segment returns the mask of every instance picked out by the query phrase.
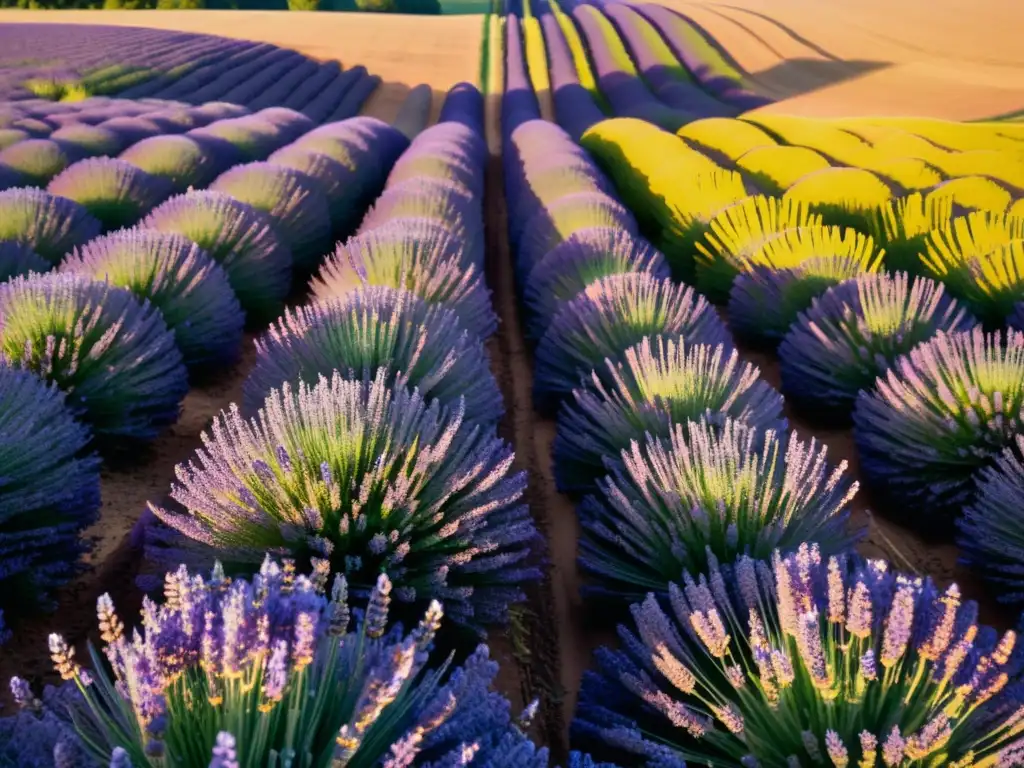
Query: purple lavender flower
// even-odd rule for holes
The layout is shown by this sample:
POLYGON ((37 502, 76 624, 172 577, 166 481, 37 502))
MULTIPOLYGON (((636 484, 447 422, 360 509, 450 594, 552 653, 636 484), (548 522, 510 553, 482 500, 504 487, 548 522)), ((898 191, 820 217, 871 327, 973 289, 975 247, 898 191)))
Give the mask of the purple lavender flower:
POLYGON ((9 623, 20 609, 51 606, 51 591, 79 571, 79 555, 89 548, 79 534, 96 519, 100 504, 99 461, 83 451, 91 438, 86 428, 75 420, 65 405, 65 397, 53 384, 46 384, 30 373, 0 365, 0 463, 4 468, 0 496, 0 608, 9 623))
MULTIPOLYGON (((508 701, 492 688, 498 669, 482 645, 460 665, 432 663, 434 638, 444 614, 439 603, 432 603, 417 627, 407 634, 399 624, 388 624, 387 601, 380 598, 391 586, 382 575, 369 596, 376 615, 359 619, 351 632, 329 632, 330 616, 337 611, 314 580, 267 559, 252 580, 225 581, 216 573, 206 580, 182 567, 167 575, 164 604, 144 606, 142 626, 129 638, 122 635, 107 641, 103 650, 111 671, 98 664, 98 683, 84 685, 81 668, 73 678, 80 685, 85 704, 76 708, 75 723, 92 758, 107 765, 113 757, 146 766, 154 753, 183 768, 221 768, 262 763, 272 754, 304 754, 309 768, 329 768, 338 760, 379 766, 468 766, 472 768, 547 768, 547 752, 527 739, 512 718, 508 701), (230 728, 241 728, 246 738, 234 738, 230 728)), ((613 768, 582 761, 583 768, 613 768)))
POLYGON ((289 249, 275 232, 269 219, 252 207, 226 194, 214 192, 192 192, 171 198, 154 210, 139 226, 144 229, 183 235, 194 242, 225 270, 231 285, 250 321, 261 323, 278 316, 291 284, 292 257, 289 249))
POLYGON ((255 162, 230 169, 217 178, 210 187, 211 191, 226 193, 262 212, 268 216, 278 234, 291 250, 296 268, 311 269, 330 248, 331 222, 328 201, 316 183, 311 178, 296 170, 264 162, 255 162))
POLYGON ((939 332, 967 331, 977 324, 976 319, 947 294, 941 284, 922 278, 911 281, 907 273, 862 275, 829 289, 801 314, 779 347, 783 393, 800 404, 846 415, 852 410, 859 392, 870 390, 879 376, 884 375, 896 359, 939 332))
POLYGON ((977 477, 976 499, 957 522, 959 533, 958 540, 964 560, 988 578, 1002 601, 1012 603, 1024 602, 1024 546, 1018 521, 1021 500, 1024 496, 1024 435, 1017 435, 1015 440, 992 464, 981 469, 977 477))
POLYGON ((244 314, 223 269, 194 243, 181 235, 133 229, 114 232, 92 241, 66 258, 60 272, 85 275, 129 290, 140 299, 147 300, 160 311, 169 328, 174 332, 176 342, 186 365, 191 368, 229 365, 237 360, 241 348, 244 314))
POLYGON ((13 280, 0 286, 0 350, 10 366, 30 370, 43 378, 56 383, 67 395, 67 405, 88 422, 97 438, 107 441, 113 438, 151 440, 177 419, 181 402, 188 390, 187 374, 171 333, 157 309, 136 299, 129 291, 76 275, 50 274, 13 280))
POLYGON ((599 494, 585 498, 578 511, 583 530, 579 546, 581 567, 592 576, 592 590, 638 601, 650 590, 661 592, 680 572, 705 573, 709 557, 729 562, 742 553, 766 559, 777 546, 787 552, 806 540, 818 541, 827 554, 849 551, 861 533, 849 529, 849 504, 858 489, 845 475, 846 461, 832 469, 827 460, 827 449, 812 439, 809 443, 760 430, 728 418, 719 429, 701 421, 672 425, 668 439, 634 440, 608 478, 598 482, 599 494))
POLYGON ((621 229, 600 227, 576 231, 563 242, 545 255, 530 271, 524 287, 524 302, 529 313, 527 329, 529 335, 537 339, 542 337, 561 307, 581 293, 592 283, 604 277, 630 273, 646 273, 656 278, 669 278, 669 270, 663 256, 646 241, 621 229))
POLYGON ((0 151, 0 167, 7 169, 17 173, 23 185, 31 187, 44 187, 70 164, 71 160, 59 144, 49 139, 40 138, 21 141, 0 151))
POLYGON ((182 193, 191 187, 199 189, 208 186, 217 175, 218 164, 212 151, 193 138, 179 135, 160 135, 138 142, 120 154, 120 159, 154 176, 168 179, 175 193, 182 193))
POLYGON ((58 264, 65 254, 100 234, 101 225, 85 208, 73 201, 52 195, 39 188, 8 189, 0 193, 0 240, 10 240, 24 244, 52 265, 58 264))
POLYGON ((895 510, 911 510, 910 519, 922 522, 918 513, 926 511, 928 526, 947 524, 974 498, 974 482, 978 472, 1024 431, 1024 333, 986 334, 978 328, 955 334, 940 333, 897 360, 873 391, 860 393, 853 415, 855 438, 865 479, 880 492, 895 510))
POLYGON ((458 314, 464 328, 481 337, 487 337, 497 329, 497 322, 480 267, 465 262, 465 241, 443 223, 428 219, 394 219, 388 224, 356 236, 341 244, 327 260, 310 285, 318 300, 342 299, 368 286, 386 286, 408 290, 430 304, 442 304, 458 314))
POLYGON ((103 157, 85 159, 70 166, 51 181, 46 189, 49 193, 77 201, 109 231, 133 225, 172 194, 172 184, 164 178, 151 175, 120 159, 103 157))
MULTIPOLYGON (((41 699, 26 691, 26 696, 18 701, 19 709, 12 715, 0 718, 0 765, 4 768, 95 768, 95 764, 82 750, 84 746, 74 731, 72 715, 78 716, 85 703, 74 683, 66 683, 60 687, 46 686, 41 699)), ((13 689, 17 677, 10 682, 13 689)), ((17 684, 27 687, 23 680, 17 684)))
POLYGON ((1024 746, 1020 700, 1021 656, 1015 650, 1016 634, 978 626, 976 605, 963 602, 955 584, 941 592, 930 580, 894 573, 886 562, 839 556, 825 559, 816 544, 803 544, 792 554, 774 553, 771 566, 746 557, 723 567, 712 557, 708 573, 669 585, 667 602, 661 604, 653 593, 632 607, 630 626, 620 626, 621 650, 599 649, 594 669, 585 674, 572 735, 575 744, 628 765, 684 765, 683 760, 718 765, 806 765, 830 762, 837 766, 893 766, 930 765, 958 766, 1006 764, 1002 757, 1024 746), (871 676, 862 674, 869 653, 885 671, 871 676), (865 595, 862 604, 839 605, 834 595, 865 595))
POLYGON ((537 347, 533 393, 536 408, 551 412, 576 389, 595 376, 610 384, 614 364, 623 360, 628 349, 654 335, 691 344, 724 345, 731 350, 731 337, 712 306, 692 289, 646 272, 630 272, 600 278, 590 283, 558 311, 537 347))
POLYGON ((644 340, 627 350, 621 363, 608 362, 605 379, 595 373, 588 384, 574 391, 573 400, 564 403, 558 417, 558 429, 553 448, 556 482, 560 490, 571 492, 590 492, 596 489, 596 481, 608 472, 607 460, 614 464, 634 440, 642 440, 645 434, 663 438, 669 437, 672 424, 708 418, 714 424, 729 417, 763 429, 785 429, 782 397, 759 377, 761 372, 751 364, 742 364, 737 353, 721 343, 716 346, 658 337, 644 340))
MULTIPOLYGON (((380 573, 387 573, 396 584, 395 598, 421 605, 433 598, 445 599, 447 613, 457 622, 477 626, 504 620, 509 605, 521 598, 520 584, 537 574, 525 561, 536 534, 525 505, 521 504, 525 475, 510 473, 512 453, 485 428, 468 423, 462 403, 449 412, 435 400, 428 407, 422 395, 387 386, 387 372, 381 369, 372 383, 346 380, 338 373, 312 387, 304 383, 272 393, 256 421, 245 422, 236 407, 216 420, 195 460, 179 467, 171 495, 186 512, 152 508, 156 516, 204 550, 235 562, 257 561, 264 551, 289 551, 302 558, 329 557, 334 571, 345 574, 351 594, 366 594, 380 573), (293 472, 285 472, 276 454, 280 445, 288 452, 293 472), (262 476, 253 468, 255 460, 267 464, 274 477, 262 476), (325 462, 332 482, 323 482, 325 462)), ((151 553, 159 558, 161 546, 152 546, 151 553)))
POLYGON ((456 314, 441 306, 430 306, 409 291, 375 286, 340 299, 290 311, 256 342, 256 362, 244 386, 244 410, 254 416, 270 392, 286 383, 296 386, 300 380, 311 385, 338 370, 343 377, 370 382, 380 370, 386 370, 388 383, 416 388, 423 397, 454 409, 463 400, 466 419, 492 424, 503 415, 502 395, 489 367, 489 360, 480 339, 463 329, 456 314))
POLYGON ((200 141, 210 138, 222 140, 234 147, 245 161, 253 162, 265 160, 271 153, 288 142, 283 131, 272 122, 249 115, 220 119, 205 126, 189 131, 188 136, 197 137, 200 141))

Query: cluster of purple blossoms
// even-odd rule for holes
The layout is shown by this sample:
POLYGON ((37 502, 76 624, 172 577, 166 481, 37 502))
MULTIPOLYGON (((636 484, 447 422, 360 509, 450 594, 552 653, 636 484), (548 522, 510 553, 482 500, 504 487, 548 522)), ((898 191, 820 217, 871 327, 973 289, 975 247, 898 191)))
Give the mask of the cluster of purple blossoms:
POLYGON ((194 138, 180 135, 159 135, 136 143, 120 154, 119 158, 154 176, 168 179, 175 193, 184 193, 190 188, 200 189, 209 185, 216 177, 219 166, 215 152, 194 138))
POLYGON ((809 442, 728 419, 717 427, 703 421, 672 425, 668 438, 633 442, 606 479, 598 481, 599 493, 584 499, 578 510, 582 530, 579 546, 581 568, 591 577, 587 591, 635 602, 651 591, 662 593, 682 573, 705 573, 709 558, 730 562, 741 554, 767 559, 774 550, 792 551, 804 541, 816 541, 827 555, 850 551, 862 532, 851 529, 849 505, 859 488, 847 478, 845 461, 833 468, 827 461, 827 449, 813 439, 809 442))
MULTIPOLYGON (((527 562, 536 532, 523 500, 525 474, 510 474, 513 453, 489 428, 468 422, 461 400, 451 411, 415 392, 388 386, 387 372, 381 369, 372 382, 346 380, 336 372, 331 380, 322 377, 317 385, 287 384, 269 396, 258 418, 247 423, 235 405, 215 422, 195 460, 178 467, 171 497, 185 512, 151 508, 158 518, 184 536, 185 542, 232 565, 259 562, 265 552, 289 554, 300 559, 326 558, 334 572, 344 574, 357 594, 366 595, 379 573, 389 574, 400 602, 419 604, 438 598, 454 621, 476 627, 506 621, 508 606, 521 599, 521 586, 538 574, 527 562)), ((180 561, 177 536, 169 550, 158 526, 153 525, 149 554, 159 560, 180 561)))
POLYGON ((158 309, 173 333, 185 364, 191 369, 228 366, 239 358, 245 316, 223 269, 193 242, 182 235, 135 229, 117 231, 95 239, 66 257, 59 271, 87 276, 128 290, 141 300, 147 300, 158 309))
POLYGON ((151 175, 124 160, 106 157, 85 159, 72 165, 52 180, 46 189, 49 193, 78 202, 109 231, 132 226, 170 196, 173 190, 170 182, 161 177, 151 175))
POLYGON ((33 272, 38 273, 45 273, 51 268, 51 264, 33 251, 27 244, 13 240, 0 241, 0 283, 18 275, 26 275, 33 272))
POLYGON ((941 333, 896 360, 884 377, 879 378, 873 391, 860 393, 853 414, 855 439, 865 480, 896 510, 912 510, 911 520, 932 527, 949 523, 973 499, 976 474, 1024 431, 1024 334, 1017 332, 987 334, 979 328, 954 334, 941 333))
POLYGON ((42 276, 19 277, 0 285, 0 352, 9 366, 30 370, 46 380, 54 382, 66 393, 68 406, 89 424, 97 440, 151 440, 177 420, 182 401, 188 390, 188 377, 173 335, 157 309, 144 301, 140 302, 129 291, 74 274, 49 274, 42 276))
POLYGON ((593 374, 590 383, 574 391, 573 400, 564 403, 558 417, 558 430, 553 447, 556 483, 563 492, 590 492, 633 442, 647 436, 669 438, 673 424, 702 420, 718 425, 728 417, 760 428, 785 430, 782 396, 762 379, 756 365, 741 363, 738 353, 724 344, 710 345, 656 337, 647 338, 625 351, 623 363, 608 362, 606 376, 593 374))
POLYGON ((489 360, 481 341, 462 327, 456 314, 442 306, 430 306, 411 292, 385 287, 370 287, 338 300, 316 304, 288 313, 256 342, 256 362, 244 386, 244 409, 249 416, 256 413, 270 393, 287 382, 295 386, 301 381, 311 384, 337 370, 343 377, 369 382, 384 368, 391 386, 415 388, 425 398, 452 409, 463 399, 466 419, 491 424, 498 420, 504 411, 500 390, 489 367, 489 360))
POLYGON ((713 561, 708 573, 671 586, 664 604, 651 595, 632 607, 633 626, 620 628, 623 650, 599 650, 595 669, 585 675, 573 733, 574 740, 624 764, 682 768, 688 764, 759 766, 800 766, 821 765, 900 768, 925 765, 952 768, 989 768, 1024 765, 1024 707, 1021 703, 1021 659, 1015 631, 1000 635, 979 623, 976 604, 963 601, 956 584, 940 591, 930 580, 894 573, 886 562, 841 557, 824 558, 815 544, 804 544, 794 554, 774 554, 771 564, 746 557, 724 567, 713 561))
POLYGON ((59 143, 46 138, 32 138, 12 145, 0 151, 0 168, 13 173, 19 185, 29 187, 44 187, 54 178, 67 168, 72 161, 59 143))
MULTIPOLYGON (((411 633, 388 621, 393 584, 381 574, 371 588, 365 612, 349 607, 347 581, 338 574, 326 594, 329 567, 325 561, 313 561, 311 575, 298 575, 291 560, 279 565, 268 558, 250 581, 228 579, 218 564, 208 579, 181 567, 166 575, 163 604, 144 600, 140 626, 129 634, 107 594, 96 602, 103 653, 92 651, 92 671, 82 667, 61 635, 50 635, 49 647, 57 672, 81 694, 73 700, 73 729, 63 720, 48 725, 88 754, 74 768, 174 765, 189 768, 261 764, 272 755, 313 768, 350 764, 436 768, 547 768, 547 749, 539 749, 521 732, 536 707, 531 706, 518 721, 511 716, 509 702, 492 688, 498 667, 482 644, 459 666, 433 657, 433 640, 445 614, 440 604, 432 601, 411 633)), ((45 708, 17 677, 11 681, 17 700, 27 710, 45 708)), ((578 765, 594 765, 589 759, 578 756, 578 765)), ((56 738, 40 739, 48 747, 56 738)))
MULTIPOLYGON (((100 504, 99 460, 84 451, 91 438, 87 429, 74 419, 60 390, 28 372, 0 365, 0 464, 3 468, 3 479, 0 485, 0 613, 10 624, 21 611, 50 607, 51 591, 79 571, 79 556, 88 548, 79 535, 96 519, 100 504)), ((0 635, 6 634, 0 623, 0 635)))
POLYGON ((861 391, 870 390, 879 376, 884 375, 897 358, 940 332, 952 333, 969 330, 978 324, 975 318, 947 294, 942 285, 924 278, 912 280, 906 272, 865 274, 829 289, 799 316, 779 347, 783 393, 790 399, 807 407, 848 415, 861 391))
POLYGON ((269 219, 252 207, 224 193, 200 191, 173 197, 155 209, 139 226, 143 229, 182 235, 195 243, 225 270, 230 283, 250 322, 259 323, 277 316, 291 286, 292 253, 274 230, 269 219))

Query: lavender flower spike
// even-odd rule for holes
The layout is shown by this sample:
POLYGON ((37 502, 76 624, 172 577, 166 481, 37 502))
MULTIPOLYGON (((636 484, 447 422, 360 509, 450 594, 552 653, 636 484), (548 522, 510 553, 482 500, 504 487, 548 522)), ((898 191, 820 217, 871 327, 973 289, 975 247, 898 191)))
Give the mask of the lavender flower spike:
MULTIPOLYGON (((206 579, 182 566, 167 575, 164 602, 143 604, 142 623, 129 640, 121 635, 105 640, 104 659, 93 651, 96 682, 89 682, 85 667, 64 664, 62 671, 81 693, 74 702, 74 726, 87 753, 76 766, 165 764, 191 768, 235 768, 242 765, 264 765, 275 756, 304 755, 302 765, 314 768, 348 765, 495 768, 548 768, 547 750, 537 748, 513 722, 508 701, 493 689, 498 668, 481 645, 460 666, 434 657, 434 638, 444 618, 439 604, 433 604, 412 632, 390 622, 385 602, 373 620, 361 618, 350 632, 332 633, 330 617, 340 610, 324 595, 319 578, 298 574, 292 562, 266 559, 253 579, 226 580, 216 570, 206 579)), ((44 701, 43 717, 52 719, 57 740, 76 739, 70 723, 49 714, 56 701, 44 701)), ((22 699, 32 700, 31 691, 22 691, 22 699)), ((43 746, 54 752, 53 737, 43 746)), ((0 735, 7 723, 0 718, 0 735)))
MULTIPOLYGON (((403 388, 392 389, 382 368, 371 382, 347 381, 339 373, 312 386, 287 384, 271 393, 257 419, 246 423, 236 407, 223 414, 203 437, 204 447, 188 465, 179 465, 171 495, 186 512, 152 508, 158 517, 204 551, 234 562, 254 562, 267 550, 289 552, 301 559, 328 558, 333 571, 344 574, 351 594, 365 595, 383 572, 395 584, 394 599, 423 606, 433 599, 441 600, 452 620, 476 627, 505 620, 508 606, 521 598, 521 584, 537 575, 525 561, 536 533, 522 499, 525 475, 510 473, 512 453, 489 429, 468 423, 461 400, 451 411, 403 388)), ((151 546, 150 555, 160 558, 160 546, 151 546)))
POLYGON ((594 669, 585 674, 572 735, 575 746, 634 766, 731 765, 754 766, 814 765, 877 766, 907 768, 911 766, 988 767, 1015 765, 1024 747, 1024 711, 1020 703, 1021 659, 1012 630, 1002 635, 977 623, 977 606, 963 601, 955 584, 941 591, 928 579, 895 573, 886 562, 839 556, 825 558, 816 544, 804 544, 791 554, 773 553, 771 564, 745 557, 724 566, 712 559, 708 573, 669 585, 666 606, 652 594, 631 607, 632 621, 619 629, 622 650, 599 649, 594 669), (878 658, 878 669, 866 675, 864 658, 878 658))

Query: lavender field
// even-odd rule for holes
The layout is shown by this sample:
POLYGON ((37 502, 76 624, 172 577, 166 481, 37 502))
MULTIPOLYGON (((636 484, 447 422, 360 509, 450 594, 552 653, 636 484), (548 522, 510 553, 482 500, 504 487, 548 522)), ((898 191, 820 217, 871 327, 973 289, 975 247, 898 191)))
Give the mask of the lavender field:
POLYGON ((79 24, 0 24, 0 678, 0 768, 327 766, 538 768, 881 766, 988 768, 1024 765, 1024 651, 1016 644, 1024 576, 1024 134, 1014 122, 858 117, 824 121, 780 114, 778 100, 687 15, 654 3, 524 1, 484 17, 479 82, 451 86, 435 111, 431 86, 411 87, 389 121, 366 114, 384 81, 370 66, 321 60, 281 46, 189 32, 79 24))

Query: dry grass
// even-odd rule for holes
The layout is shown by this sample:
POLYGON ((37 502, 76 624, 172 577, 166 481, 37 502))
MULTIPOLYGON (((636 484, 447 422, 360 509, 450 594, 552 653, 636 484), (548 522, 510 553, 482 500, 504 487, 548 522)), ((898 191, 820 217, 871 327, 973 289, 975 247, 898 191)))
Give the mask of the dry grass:
POLYGON ((296 50, 318 60, 339 60, 346 68, 361 64, 384 81, 365 106, 363 112, 389 121, 393 120, 410 89, 419 84, 428 84, 434 91, 432 111, 435 118, 448 88, 461 81, 475 82, 478 76, 482 34, 482 17, 478 15, 450 16, 428 16, 258 11, 38 11, 4 10, 0 12, 0 23, 62 23, 131 26, 220 35, 225 37, 269 43, 296 50))
POLYGON ((818 117, 853 115, 917 115, 964 120, 986 118, 1024 110, 1024 48, 1019 47, 1018 34, 1024 26, 1024 5, 1014 0, 984 0, 970 5, 957 0, 858 0, 854 2, 822 2, 818 0, 661 0, 662 4, 682 12, 709 32, 750 76, 756 88, 780 101, 764 111, 818 117))

